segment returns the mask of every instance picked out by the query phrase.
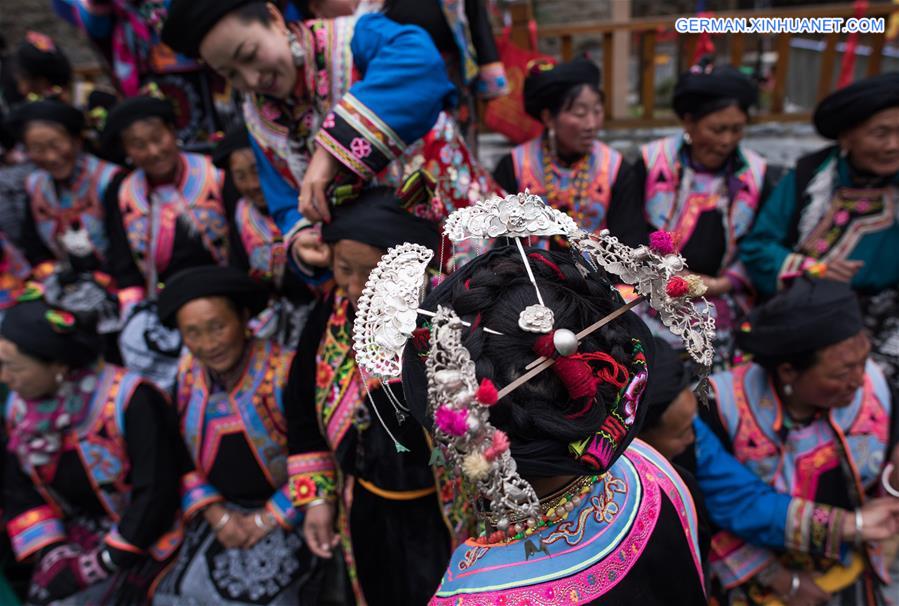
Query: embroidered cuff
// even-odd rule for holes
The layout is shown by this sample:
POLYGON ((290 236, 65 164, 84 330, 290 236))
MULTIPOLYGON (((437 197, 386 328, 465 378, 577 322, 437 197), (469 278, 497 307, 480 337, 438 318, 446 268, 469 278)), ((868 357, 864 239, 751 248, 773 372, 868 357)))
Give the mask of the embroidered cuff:
POLYGON ((765 549, 746 543, 732 534, 725 532, 719 532, 712 539, 710 557, 711 570, 717 575, 725 589, 731 589, 747 582, 772 563, 775 559, 773 553, 765 549))
POLYGON ((314 500, 324 498, 333 498, 336 494, 336 472, 334 460, 330 452, 313 452, 289 456, 288 461, 289 487, 290 497, 294 507, 302 507, 314 500))
POLYGON ((22 561, 50 544, 65 540, 66 535, 64 525, 54 509, 46 505, 26 511, 7 523, 7 530, 17 561, 22 561))
POLYGON ((32 280, 41 281, 47 278, 54 272, 56 265, 56 261, 44 261, 32 268, 32 280))
POLYGON ((104 542, 110 547, 115 549, 137 555, 142 555, 144 550, 131 543, 122 537, 122 536, 115 527, 108 532, 104 538, 104 542))
POLYGON ((290 530, 298 526, 303 517, 303 513, 299 508, 294 506, 291 497, 291 483, 288 482, 270 498, 265 507, 274 517, 281 526, 286 530, 290 530))
POLYGON ((213 486, 207 482, 203 476, 199 473, 195 471, 184 475, 182 479, 182 509, 184 517, 189 519, 200 510, 213 503, 223 501, 223 498, 213 486))
POLYGON ((816 264, 815 260, 807 256, 795 253, 791 253, 785 258, 777 277, 777 287, 779 291, 786 287, 786 281, 795 278, 803 273, 809 268, 816 264))
POLYGON ((508 95, 510 91, 505 71, 502 62, 495 62, 480 66, 476 89, 477 95, 482 99, 488 100, 508 95))
POLYGON ((134 287, 123 288, 118 294, 120 317, 123 323, 129 318, 130 312, 133 307, 144 299, 146 293, 144 287, 134 287))
POLYGON ((843 519, 846 514, 844 510, 820 504, 797 497, 792 500, 788 509, 785 532, 785 547, 790 550, 801 552, 833 559, 839 559, 841 552, 841 535, 843 519))
POLYGON ((355 174, 367 182, 403 153, 406 145, 391 128, 349 92, 341 99, 332 112, 326 115, 315 141, 330 152, 338 161, 355 174))

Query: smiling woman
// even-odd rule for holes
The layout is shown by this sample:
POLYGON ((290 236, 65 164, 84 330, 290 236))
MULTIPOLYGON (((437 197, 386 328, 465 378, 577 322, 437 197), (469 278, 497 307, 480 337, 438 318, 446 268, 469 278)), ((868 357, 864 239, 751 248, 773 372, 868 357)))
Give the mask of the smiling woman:
POLYGON ((245 93, 243 111, 252 140, 263 191, 272 215, 284 235, 293 264, 311 280, 322 277, 312 269, 322 261, 309 252, 308 240, 315 236, 306 228, 330 216, 330 207, 337 197, 350 197, 377 176, 397 187, 402 177, 421 165, 437 179, 439 194, 450 207, 465 206, 498 190, 467 149, 453 120, 442 110, 456 101, 444 62, 427 33, 419 27, 399 25, 381 14, 287 23, 274 4, 250 0, 173 0, 162 38, 178 52, 199 56, 245 93))
MULTIPOLYGON (((731 66, 716 66, 704 60, 679 77, 674 93, 673 107, 685 127, 681 134, 651 142, 641 147, 641 156, 635 167, 635 175, 644 194, 643 209, 651 230, 660 229, 674 233, 678 248, 689 266, 705 283, 715 313, 718 332, 715 363, 718 368, 728 368, 735 353, 733 331, 736 320, 752 303, 753 291, 738 256, 741 241, 751 228, 760 204, 770 189, 765 159, 741 145, 743 130, 749 119, 749 110, 757 101, 757 84, 731 66)), ((650 314, 644 315, 654 334, 665 335, 668 331, 650 314)))

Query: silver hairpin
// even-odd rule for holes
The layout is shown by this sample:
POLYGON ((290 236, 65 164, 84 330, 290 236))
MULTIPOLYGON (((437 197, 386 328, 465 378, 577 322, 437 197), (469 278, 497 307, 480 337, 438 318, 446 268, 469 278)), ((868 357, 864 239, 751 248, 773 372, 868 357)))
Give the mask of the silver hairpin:
POLYGON ((456 210, 447 219, 444 229, 444 235, 454 244, 470 239, 490 239, 502 237, 519 238, 557 236, 570 236, 579 231, 576 223, 566 214, 549 206, 538 196, 530 194, 527 190, 523 193, 510 195, 505 198, 493 197, 471 206, 456 210))

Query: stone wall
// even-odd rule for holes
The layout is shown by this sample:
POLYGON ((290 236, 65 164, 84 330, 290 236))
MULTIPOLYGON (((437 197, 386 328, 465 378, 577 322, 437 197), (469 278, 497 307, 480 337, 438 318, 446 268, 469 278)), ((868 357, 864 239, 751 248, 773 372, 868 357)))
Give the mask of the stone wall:
POLYGON ((51 0, 0 0, 0 31, 6 39, 9 49, 15 49, 27 30, 34 30, 50 35, 69 56, 75 66, 94 66, 98 64, 98 60, 79 32, 66 22, 56 16, 52 9, 51 0))

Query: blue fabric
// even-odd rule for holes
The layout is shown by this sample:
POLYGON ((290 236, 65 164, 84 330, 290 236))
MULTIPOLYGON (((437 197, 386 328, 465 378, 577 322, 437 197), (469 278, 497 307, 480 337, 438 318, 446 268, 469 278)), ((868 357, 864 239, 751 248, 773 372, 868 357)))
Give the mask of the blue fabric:
POLYGON ((694 418, 696 466, 696 479, 700 487, 709 516, 716 525, 755 545, 784 550, 787 516, 792 497, 778 492, 745 467, 725 449, 718 438, 700 418, 694 418))
POLYGON ((416 141, 430 131, 444 107, 455 103, 455 89, 448 77, 444 62, 427 32, 418 26, 398 24, 380 13, 373 13, 360 16, 356 24, 350 46, 355 67, 363 77, 351 86, 349 92, 370 110, 406 144, 416 141))
POLYGON ((77 27, 82 25, 90 37, 100 39, 106 38, 111 35, 113 26, 113 19, 110 13, 103 15, 97 15, 87 10, 83 1, 75 0, 53 0, 53 9, 60 17, 77 27))
POLYGON ((298 198, 299 192, 290 185, 278 172, 265 155, 254 137, 250 137, 251 146, 255 156, 259 180, 271 216, 274 220, 282 234, 287 234, 298 223, 304 219, 298 209, 298 198))

